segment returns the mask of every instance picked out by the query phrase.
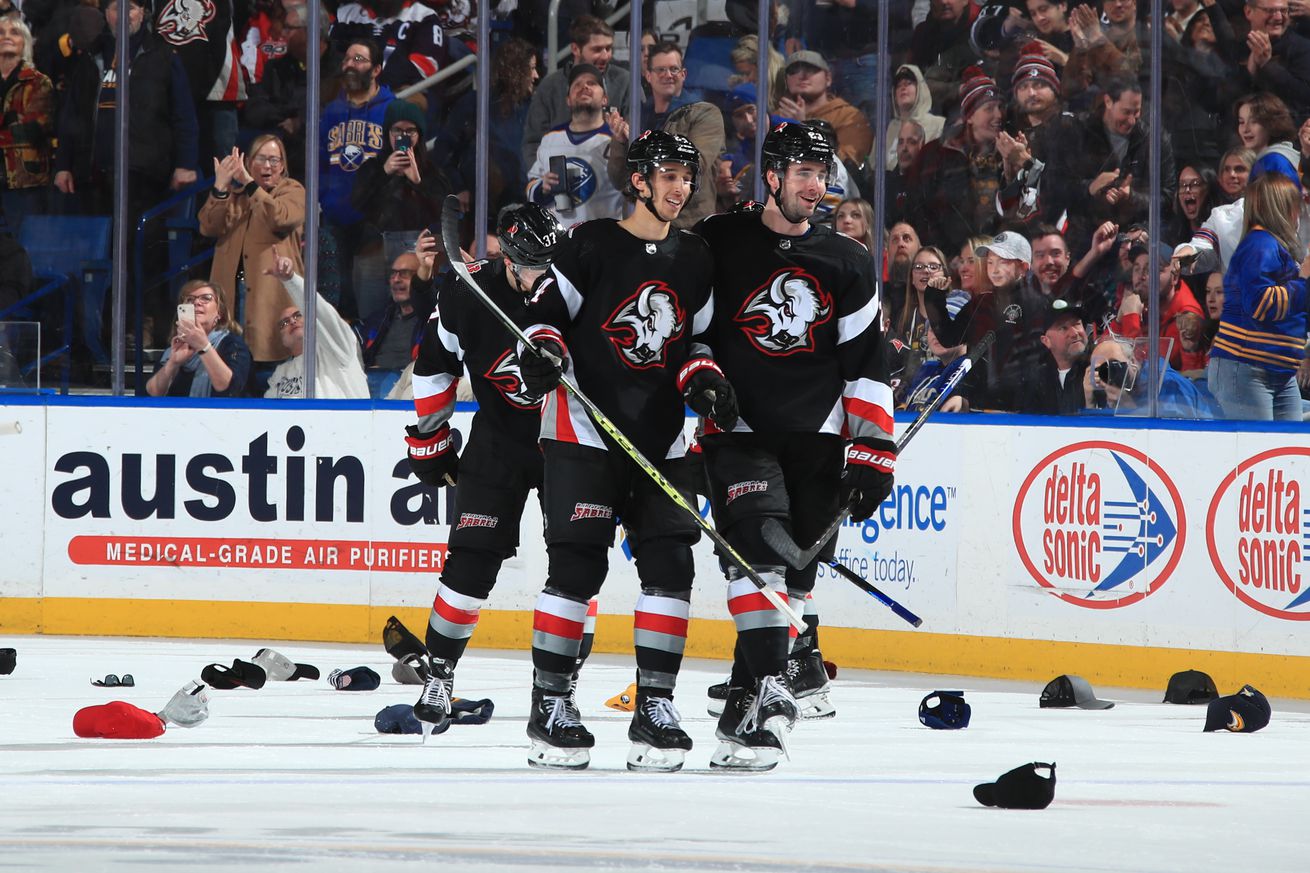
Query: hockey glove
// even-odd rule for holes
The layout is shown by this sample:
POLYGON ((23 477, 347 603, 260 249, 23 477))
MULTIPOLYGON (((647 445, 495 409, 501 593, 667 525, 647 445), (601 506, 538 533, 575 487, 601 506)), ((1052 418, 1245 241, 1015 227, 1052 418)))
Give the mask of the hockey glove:
POLYGON ((560 383, 566 358, 564 350, 560 343, 551 339, 542 339, 537 342, 537 347, 543 354, 533 350, 525 350, 519 360, 524 386, 528 392, 539 397, 543 397, 553 391, 560 383))
POLYGON ((684 399, 687 405, 700 416, 710 418, 721 431, 731 432, 738 419, 738 406, 733 388, 723 375, 713 366, 704 366, 694 372, 687 381, 684 390, 684 399))
POLYGON ((419 431, 416 425, 408 425, 406 429, 409 461, 411 469, 420 481, 432 487, 456 484, 458 457, 449 425, 443 425, 435 432, 426 434, 419 431))
POLYGON ((843 480, 846 504, 849 508, 852 521, 861 522, 870 518, 875 510, 892 493, 896 452, 895 445, 889 439, 856 438, 848 451, 843 480))

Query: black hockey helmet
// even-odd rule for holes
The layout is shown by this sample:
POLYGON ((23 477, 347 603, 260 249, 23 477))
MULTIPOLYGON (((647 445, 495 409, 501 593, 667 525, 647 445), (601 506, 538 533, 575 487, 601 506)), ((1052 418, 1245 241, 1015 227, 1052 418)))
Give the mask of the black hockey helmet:
POLYGON ((549 266, 567 233, 551 212, 536 203, 512 204, 500 210, 497 221, 497 232, 502 252, 516 266, 531 268, 543 268, 549 266))
POLYGON ((830 174, 835 158, 835 150, 823 132, 805 123, 783 121, 773 127, 765 137, 762 151, 761 174, 770 169, 783 174, 789 164, 805 161, 823 163, 830 174))
POLYGON ((657 166, 664 163, 681 163, 692 170, 692 194, 696 193, 699 187, 700 153, 688 137, 661 130, 647 130, 630 144, 626 160, 629 173, 636 173, 647 179, 657 166))

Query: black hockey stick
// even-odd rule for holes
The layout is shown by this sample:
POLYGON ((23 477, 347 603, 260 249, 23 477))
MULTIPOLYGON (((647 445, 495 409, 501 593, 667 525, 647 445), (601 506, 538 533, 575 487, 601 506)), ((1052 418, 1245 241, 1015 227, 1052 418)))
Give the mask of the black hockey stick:
MULTIPOLYGON (((660 489, 682 510, 694 519, 723 555, 736 564, 777 610, 801 633, 807 629, 804 621, 796 612, 722 536, 686 500, 677 489, 640 451, 573 381, 562 375, 561 385, 584 406, 592 418, 660 489)), ((545 355, 482 289, 470 272, 460 256, 458 228, 460 217, 460 205, 457 197, 449 194, 445 201, 441 223, 443 243, 450 263, 463 282, 500 322, 527 348, 537 355, 545 355)))
MULTIPOLYGON (((761 529, 764 539, 787 564, 796 569, 803 569, 813 562, 826 544, 837 532, 849 514, 849 506, 844 506, 810 549, 802 550, 776 518, 766 518, 761 529)), ((995 331, 989 331, 950 376, 937 394, 902 434, 896 443, 898 456, 931 416, 953 392, 962 380, 979 360, 985 355, 995 341, 995 331)), ((832 559, 821 559, 829 566, 886 605, 917 628, 922 622, 919 618, 840 563, 832 559)))

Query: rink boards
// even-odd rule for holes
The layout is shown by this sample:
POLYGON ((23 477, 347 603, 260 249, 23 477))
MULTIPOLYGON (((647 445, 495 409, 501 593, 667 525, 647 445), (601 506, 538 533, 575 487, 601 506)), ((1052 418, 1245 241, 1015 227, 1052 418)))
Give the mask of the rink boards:
MULTIPOLYGON (((1038 679, 1069 671, 1108 684, 1161 688, 1171 672, 1189 667, 1209 671, 1222 688, 1249 681, 1271 695, 1310 696, 1303 679, 1310 664, 1310 507, 1302 495, 1310 481, 1310 447, 1301 433, 1237 431, 1217 423, 1144 428, 1138 422, 1106 419, 1107 427, 1069 426, 1037 418, 942 417, 919 433, 897 467, 897 490, 868 523, 843 528, 836 557, 925 619, 917 631, 825 567, 816 588, 826 657, 848 666, 1038 679)), ((0 406, 0 492, 5 495, 4 561, 0 568, 0 632, 373 642, 393 612, 420 634, 444 558, 453 507, 448 492, 429 493, 410 478, 400 433, 413 414, 402 405, 140 404, 84 399, 57 403, 0 406)), ((532 502, 523 519, 519 555, 507 562, 473 643, 484 647, 526 648, 533 605, 546 575, 540 517, 532 502)), ((697 546, 697 580, 688 652, 699 656, 728 656, 733 638, 717 562, 704 542, 697 546)), ((619 535, 611 555, 611 575, 601 595, 598 650, 628 652, 638 579, 619 535)), ((460 410, 453 426, 466 433, 472 410, 460 410)))

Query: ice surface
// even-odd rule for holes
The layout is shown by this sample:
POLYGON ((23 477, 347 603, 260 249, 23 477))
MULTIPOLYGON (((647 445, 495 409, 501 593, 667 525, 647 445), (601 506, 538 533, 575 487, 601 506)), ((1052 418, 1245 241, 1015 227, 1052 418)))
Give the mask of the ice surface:
POLYGON ((531 666, 526 653, 469 651, 457 674, 456 695, 493 698, 496 715, 484 726, 455 726, 423 747, 417 737, 375 734, 372 716, 385 705, 416 700, 419 688, 391 682, 388 658, 379 646, 12 636, 0 644, 18 648, 18 669, 0 680, 0 870, 378 870, 422 862, 430 870, 505 870, 978 871, 1302 871, 1309 868, 1305 811, 1310 808, 1310 705, 1275 699, 1272 724, 1256 735, 1204 734, 1204 708, 1160 704, 1161 694, 1095 687, 1099 697, 1120 701, 1109 711, 1038 710, 1039 684, 843 670, 834 684, 836 720, 802 723, 790 740, 791 759, 768 775, 709 772, 714 721, 704 713, 705 689, 725 674, 723 663, 699 661, 685 665, 677 701, 696 746, 679 774, 632 774, 625 769, 627 716, 602 706, 632 680, 629 658, 596 655, 583 675, 578 695, 585 721, 598 738, 590 770, 549 773, 527 768, 524 731, 531 666), (261 690, 212 691, 209 721, 150 741, 89 740, 72 735, 71 716, 81 706, 122 698, 154 711, 207 663, 249 658, 264 643, 323 670, 367 663, 385 678, 381 690, 361 693, 336 692, 323 682, 269 683, 261 690), (994 810, 975 803, 971 786, 1033 759, 1058 763, 1057 799, 1044 811, 994 810), (973 707, 973 724, 962 732, 933 732, 916 721, 917 702, 933 688, 964 688, 973 707), (132 672, 136 688, 95 689, 88 679, 132 672))

